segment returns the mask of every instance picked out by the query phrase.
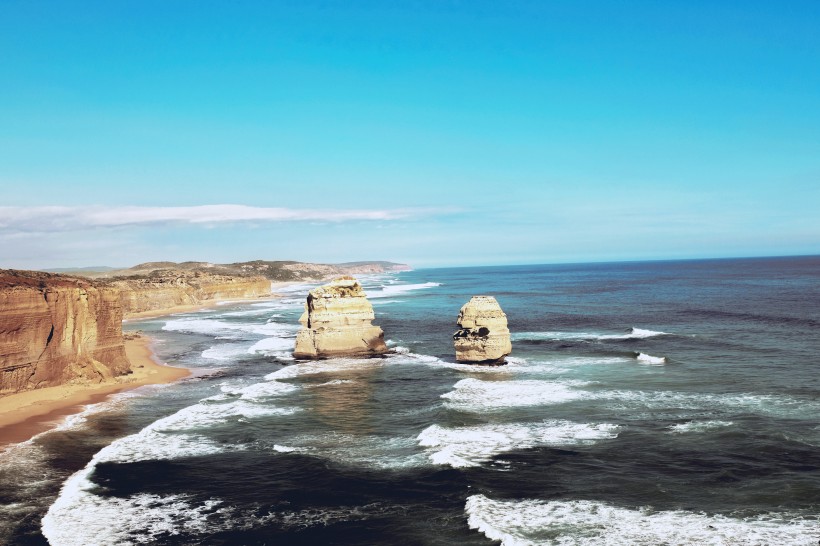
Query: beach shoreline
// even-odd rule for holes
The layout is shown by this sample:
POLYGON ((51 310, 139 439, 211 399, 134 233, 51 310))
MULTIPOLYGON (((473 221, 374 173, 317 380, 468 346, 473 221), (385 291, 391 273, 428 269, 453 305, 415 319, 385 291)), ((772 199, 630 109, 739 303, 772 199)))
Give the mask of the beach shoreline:
MULTIPOLYGON (((147 385, 172 383, 191 375, 192 371, 186 368, 172 367, 160 362, 151 348, 153 340, 140 332, 124 332, 125 352, 131 365, 132 373, 100 383, 67 384, 0 396, 0 450, 14 443, 24 442, 39 434, 55 428, 68 417, 81 412, 88 406, 103 402, 116 393, 132 390, 147 385)), ((123 325, 154 318, 209 309, 222 305, 269 301, 281 298, 274 290, 299 283, 289 282, 273 282, 271 295, 258 297, 217 299, 194 305, 176 306, 131 314, 124 318, 123 325)))
POLYGON ((125 340, 126 354, 131 364, 132 373, 100 383, 88 384, 68 384, 11 394, 0 397, 0 448, 16 443, 24 442, 39 434, 54 428, 67 417, 81 412, 85 407, 105 401, 113 394, 138 388, 147 385, 173 383, 191 374, 190 369, 167 366, 158 360, 151 347, 152 339, 146 336, 131 334, 125 340))

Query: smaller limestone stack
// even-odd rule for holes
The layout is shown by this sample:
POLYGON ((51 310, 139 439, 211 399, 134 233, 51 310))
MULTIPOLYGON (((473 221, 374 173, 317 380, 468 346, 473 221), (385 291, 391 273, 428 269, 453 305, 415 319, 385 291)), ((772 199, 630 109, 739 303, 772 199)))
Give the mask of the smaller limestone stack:
POLYGON ((460 328, 453 336, 457 361, 471 363, 504 363, 504 357, 511 353, 512 348, 507 321, 507 317, 494 297, 490 296, 473 296, 470 301, 461 308, 457 321, 460 328))
POLYGON ((312 359, 341 356, 372 356, 382 354, 388 351, 383 338, 384 334, 381 328, 370 323, 375 318, 373 309, 358 281, 352 277, 342 276, 325 285, 310 291, 305 306, 305 311, 299 320, 303 327, 297 336, 295 349, 293 354, 295 358, 312 359))

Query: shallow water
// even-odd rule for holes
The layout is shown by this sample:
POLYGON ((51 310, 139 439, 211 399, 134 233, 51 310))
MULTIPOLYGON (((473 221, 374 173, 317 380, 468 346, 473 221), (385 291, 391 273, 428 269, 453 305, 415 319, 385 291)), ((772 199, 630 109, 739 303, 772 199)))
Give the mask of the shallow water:
POLYGON ((168 363, 196 368, 196 377, 172 385, 147 387, 124 394, 0 455, 0 540, 17 544, 334 544, 660 544, 817 544, 820 539, 820 337, 820 258, 440 269, 363 278, 394 355, 372 360, 340 359, 298 364, 289 356, 306 287, 295 287, 279 301, 225 305, 211 310, 127 324, 155 336, 157 353, 168 363), (509 317, 515 351, 506 367, 476 367, 454 363, 451 337, 459 307, 473 294, 494 294, 509 317))

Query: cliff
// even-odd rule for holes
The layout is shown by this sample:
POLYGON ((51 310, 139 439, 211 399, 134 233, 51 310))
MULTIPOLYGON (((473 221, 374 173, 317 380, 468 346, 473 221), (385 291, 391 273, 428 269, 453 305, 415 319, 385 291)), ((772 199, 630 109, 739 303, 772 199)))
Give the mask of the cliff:
POLYGON ((0 270, 0 394, 4 394, 73 382, 97 382, 130 373, 130 366, 125 354, 121 327, 122 315, 119 291, 113 288, 99 287, 84 279, 29 271, 0 270))
POLYGON ((512 349, 509 330, 507 323, 507 317, 494 297, 490 296, 473 296, 470 301, 461 308, 457 321, 460 329, 453 335, 456 354, 456 358, 459 362, 480 363, 503 362, 506 355, 510 354, 512 349))
POLYGON ((135 275, 128 277, 118 277, 98 281, 106 286, 117 289, 120 294, 120 303, 125 317, 138 313, 170 309, 178 306, 197 305, 214 301, 230 299, 242 299, 269 296, 271 285, 269 280, 260 276, 236 276, 171 269, 153 271, 146 275, 135 275))
POLYGON ((383 340, 384 334, 380 327, 371 324, 375 317, 373 309, 358 281, 347 275, 334 280, 330 283, 310 291, 305 306, 305 310, 299 321, 304 326, 297 335, 294 358, 318 358, 340 356, 372 356, 382 354, 389 351, 383 340))

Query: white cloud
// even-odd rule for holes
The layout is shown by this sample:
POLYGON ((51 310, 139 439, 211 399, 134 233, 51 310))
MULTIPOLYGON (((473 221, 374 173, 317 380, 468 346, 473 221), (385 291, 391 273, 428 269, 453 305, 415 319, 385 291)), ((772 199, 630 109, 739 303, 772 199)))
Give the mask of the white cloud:
POLYGON ((216 205, 165 207, 127 206, 98 206, 76 207, 52 206, 26 207, 0 206, 0 232, 9 233, 32 232, 37 233, 60 232, 105 227, 144 226, 174 224, 220 224, 246 222, 304 222, 392 221, 411 219, 448 212, 443 209, 431 209, 417 208, 370 210, 299 209, 222 204, 216 205))

